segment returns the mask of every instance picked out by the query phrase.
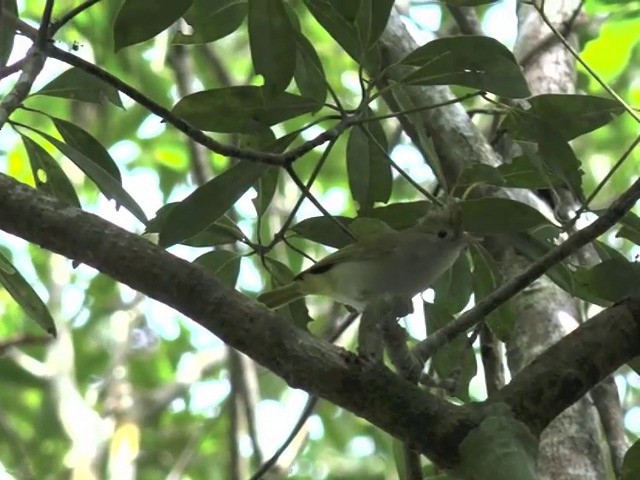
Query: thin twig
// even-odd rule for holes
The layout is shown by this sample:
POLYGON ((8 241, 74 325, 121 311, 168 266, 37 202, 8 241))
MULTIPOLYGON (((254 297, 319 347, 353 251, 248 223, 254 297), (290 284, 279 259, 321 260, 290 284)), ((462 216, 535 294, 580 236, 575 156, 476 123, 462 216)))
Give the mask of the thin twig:
POLYGON ((0 79, 5 78, 21 70, 26 62, 26 57, 17 61, 10 65, 4 67, 0 67, 0 79))
POLYGON ((37 47, 40 51, 44 50, 46 45, 50 38, 49 33, 49 28, 51 21, 51 17, 54 4, 54 0, 47 0, 44 8, 39 28, 37 37, 35 43, 37 47))
POLYGON ((527 268, 477 303, 474 307, 427 338, 414 347, 414 353, 423 363, 429 358, 441 347, 457 336, 483 320, 486 316, 541 276, 550 268, 557 263, 568 257, 604 233, 628 212, 640 198, 640 178, 631 187, 618 197, 600 218, 587 227, 571 235, 561 244, 550 250, 527 268))
POLYGON ((59 19, 53 22, 50 27, 49 31, 51 36, 55 35, 61 28, 74 18, 89 8, 97 3, 102 0, 88 0, 83 3, 72 9, 66 13, 59 19))
POLYGON ((305 184, 301 180, 291 165, 288 165, 284 167, 290 177, 307 199, 309 199, 314 206, 325 216, 333 220, 336 225, 345 233, 356 241, 357 238, 351 230, 336 219, 326 209, 307 188, 305 184))
POLYGON ((607 93, 622 105, 625 110, 633 117, 636 122, 640 123, 640 117, 633 108, 628 105, 601 77, 583 60, 579 54, 573 47, 564 37, 552 23, 546 15, 543 9, 535 2, 526 2, 533 6, 540 15, 544 23, 550 28, 553 33, 563 45, 571 54, 603 88, 607 93))

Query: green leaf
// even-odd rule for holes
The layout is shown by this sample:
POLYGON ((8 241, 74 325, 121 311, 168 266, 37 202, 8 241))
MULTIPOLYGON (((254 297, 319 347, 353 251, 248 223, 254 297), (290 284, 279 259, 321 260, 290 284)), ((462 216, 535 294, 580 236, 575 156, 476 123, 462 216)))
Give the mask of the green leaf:
POLYGON ((622 227, 615 236, 625 238, 629 240, 637 245, 640 245, 640 217, 631 212, 627 212, 620 221, 622 227))
MULTIPOLYGON (((436 352, 432 360, 433 366, 439 377, 444 379, 451 378, 456 378, 456 389, 452 394, 464 401, 469 399, 468 387, 471 380, 477 373, 476 357, 473 348, 465 333, 457 336, 436 352)), ((427 328, 427 332, 431 334, 437 331, 452 321, 454 317, 440 306, 423 302, 427 328)))
POLYGON ((544 94, 530 98, 531 109, 530 113, 543 120, 560 134, 564 140, 568 141, 607 124, 624 112, 624 107, 618 102, 612 99, 588 95, 550 94, 544 94))
POLYGON ((460 477, 478 480, 537 480, 536 464, 538 441, 525 424, 508 415, 488 416, 479 426, 472 430, 462 442, 459 449, 461 460, 456 470, 460 477))
MULTIPOLYGON (((303 298, 294 301, 276 310, 278 314, 300 328, 306 330, 308 329, 308 324, 313 320, 309 315, 304 299, 303 298)), ((267 268, 271 275, 272 285, 274 287, 285 285, 293 280, 294 275, 288 267, 282 263, 267 257, 263 257, 267 268)))
POLYGON ((616 258, 605 261, 587 269, 579 268, 575 274, 576 279, 586 287, 590 293, 608 302, 616 302, 638 291, 638 285, 640 285, 640 263, 632 262, 625 259, 616 258))
POLYGON ((115 162, 104 146, 90 134, 79 126, 65 120, 55 117, 51 117, 54 124, 66 143, 71 147, 82 153, 98 165, 121 184, 121 177, 120 172, 115 162))
POLYGON ((395 230, 402 230, 410 227, 416 224, 426 213, 431 204, 429 201, 416 201, 412 202, 401 202, 395 203, 385 206, 374 208, 370 215, 383 221, 395 230))
POLYGON ((214 4, 209 0, 194 0, 191 6, 184 16, 185 19, 193 29, 193 33, 189 35, 178 32, 173 39, 173 44, 199 44, 212 42, 231 34, 239 28, 247 15, 247 0, 217 0, 214 4))
POLYGON ((566 186, 579 198, 583 198, 582 189, 582 174, 581 165, 571 147, 558 131, 558 129, 548 124, 544 120, 533 115, 528 111, 512 108, 503 121, 503 125, 519 143, 524 152, 539 168, 540 172, 548 171, 552 172, 565 182, 566 186), (530 142, 537 144, 537 149, 532 146, 530 142))
POLYGON ((240 268, 241 256, 234 252, 229 250, 214 250, 196 258, 193 262, 203 267, 207 270, 216 275, 220 281, 231 288, 235 288, 240 268))
MULTIPOLYGON (((350 191, 354 199, 359 205, 359 212, 366 215, 371 211, 375 202, 381 202, 386 203, 390 198, 392 187, 392 176, 391 167, 386 155, 388 145, 385 134, 380 122, 372 121, 357 126, 351 129, 347 143, 347 153, 346 157, 350 191)), ((369 111, 367 117, 373 116, 373 112, 369 111)))
POLYGON ((474 164, 461 172, 456 181, 456 186, 460 188, 469 186, 477 183, 502 186, 506 183, 498 168, 483 164, 474 164))
POLYGON ((120 108, 124 108, 117 89, 94 76, 78 68, 71 68, 54 79, 32 95, 43 95, 99 104, 103 104, 107 101, 120 108))
POLYGON ((225 133, 258 133, 264 130, 264 127, 276 124, 303 114, 315 111, 319 108, 318 102, 286 92, 273 98, 267 99, 264 93, 263 87, 251 86, 236 86, 202 91, 184 97, 173 107, 172 112, 176 115, 180 116, 197 128, 209 131, 225 133))
POLYGON ((523 203, 508 199, 487 197, 482 199, 467 200, 460 202, 461 213, 464 230, 474 234, 485 235, 520 232, 551 223, 539 211, 523 203))
POLYGON ((80 203, 72 184, 62 169, 51 155, 40 145, 25 135, 21 135, 22 140, 28 156, 34 179, 35 184, 37 188, 69 205, 79 208, 81 208, 80 203))
POLYGON ((148 221, 142 209, 137 203, 123 188, 117 180, 116 180, 99 165, 79 151, 55 138, 41 131, 24 126, 44 138, 53 145, 79 168, 95 183, 98 188, 107 198, 115 200, 118 205, 121 205, 125 208, 144 224, 148 221))
MULTIPOLYGON (((14 44, 14 39, 16 34, 16 30, 12 23, 7 19, 5 15, 0 15, 0 68, 6 66, 14 44)), ((17 17, 18 17, 17 4, 17 0, 4 0, 2 7, 5 11, 17 17)))
POLYGON ((153 37, 171 26, 189 9, 193 0, 174 0, 167 2, 159 2, 155 0, 125 0, 117 14, 114 24, 114 48, 116 52, 125 47, 140 43, 153 37))
POLYGON ((519 66, 512 53, 498 41, 490 37, 468 35, 436 39, 416 49, 403 59, 402 64, 420 67, 402 79, 403 83, 419 85, 445 85, 454 84, 474 88, 512 98, 524 98, 530 95, 526 81, 519 66))
POLYGON ((442 2, 448 5, 459 6, 475 6, 486 5, 496 3, 500 0, 442 0, 442 2))
POLYGON ((378 51, 374 49, 368 50, 362 43, 359 31, 355 24, 357 16, 356 10, 361 2, 338 0, 305 0, 304 4, 318 22, 342 47, 354 60, 365 67, 370 73, 379 71, 380 60, 378 51))
MULTIPOLYGON (((555 245, 547 240, 538 237, 529 233, 517 233, 508 235, 508 242, 521 254, 531 261, 535 261, 548 252, 555 245)), ((576 295, 576 287, 572 271, 562 262, 558 262, 547 270, 546 274, 554 283, 567 292, 576 295)))
POLYGON ((159 239, 160 245, 165 247, 182 242, 201 232, 214 223, 231 208, 246 191, 253 186, 267 169, 268 165, 246 161, 241 161, 195 190, 186 198, 177 204, 171 209, 161 227, 159 239))
POLYGON ((471 270, 471 266, 467 255, 461 254, 451 268, 441 275, 433 285, 432 287, 435 293, 434 305, 450 314, 455 314, 461 311, 468 303, 473 292, 473 288, 471 270))
MULTIPOLYGON (((215 246, 233 243, 237 241, 242 241, 246 238, 244 234, 237 225, 228 218, 223 216, 216 222, 190 238, 181 242, 185 245, 196 247, 202 247, 215 246)), ((155 217, 151 219, 145 229, 145 233, 159 233, 167 219, 171 210, 179 203, 177 202, 172 202, 165 205, 158 210, 155 217)))
POLYGON ((360 37, 360 40, 364 50, 368 50, 375 45, 382 34, 387 24, 394 1, 392 0, 361 0, 360 5, 354 22, 360 37))
POLYGON ((351 218, 336 216, 331 218, 323 216, 308 218, 292 226, 291 229, 299 235, 309 240, 325 245, 336 248, 341 248, 351 243, 355 240, 342 230, 335 222, 339 222, 345 226, 348 226, 352 220, 351 218))
POLYGON ((306 37, 298 33, 295 37, 297 46, 296 53, 296 66, 294 76, 298 89, 303 96, 315 100, 320 107, 325 101, 327 93, 327 82, 325 73, 320 59, 313 46, 306 37))
MULTIPOLYGON (((499 272, 497 263, 487 250, 479 244, 473 244, 470 249, 473 261, 473 286, 476 302, 480 301, 500 286, 502 282, 502 276, 499 272)), ((509 300, 507 301, 487 316, 485 320, 492 331, 500 340, 505 341, 508 339, 515 322, 515 317, 511 308, 509 300)))
POLYGON ((552 172, 535 162, 528 156, 524 155, 513 158, 511 162, 500 165, 497 169, 504 180, 507 187, 534 189, 547 188, 561 184, 562 180, 552 172))
POLYGON ((281 169, 277 167, 271 166, 265 172, 259 180, 257 186, 257 196, 252 201, 255 207, 258 216, 262 216, 265 212, 270 204, 275 194, 281 169))
POLYGON ((55 323, 47 307, 35 291, 8 259, 0 251, 0 282, 12 297, 28 315, 31 319, 35 321, 49 334, 56 336, 56 330, 55 323))
POLYGON ((636 440, 630 447, 625 454, 623 462, 621 475, 619 480, 635 480, 640 477, 640 440, 636 440))
POLYGON ((295 37, 296 33, 292 26, 282 0, 250 0, 248 14, 248 26, 250 49, 255 72, 263 76, 265 80, 265 91, 268 98, 282 93, 289 84, 293 76, 296 64, 296 46, 295 37))

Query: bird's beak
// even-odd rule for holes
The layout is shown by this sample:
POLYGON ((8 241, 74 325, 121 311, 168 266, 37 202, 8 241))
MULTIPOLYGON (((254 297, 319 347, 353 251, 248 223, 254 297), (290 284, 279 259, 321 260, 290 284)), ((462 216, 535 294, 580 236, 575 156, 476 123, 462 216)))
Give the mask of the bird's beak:
POLYGON ((462 238, 465 242, 465 243, 469 244, 482 241, 485 237, 476 236, 465 232, 462 234, 462 238))

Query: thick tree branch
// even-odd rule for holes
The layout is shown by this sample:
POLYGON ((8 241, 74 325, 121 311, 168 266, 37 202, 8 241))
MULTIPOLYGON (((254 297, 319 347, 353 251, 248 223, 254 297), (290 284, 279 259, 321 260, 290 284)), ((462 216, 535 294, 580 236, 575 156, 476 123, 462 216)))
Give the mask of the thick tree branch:
MULTIPOLYGON (((482 420, 482 409, 476 403, 465 407, 454 406, 418 388, 381 365, 362 362, 358 357, 300 330, 265 308, 226 286, 201 268, 172 255, 159 247, 96 216, 66 205, 5 175, 0 174, 0 228, 47 249, 91 266, 134 289, 170 306, 202 325, 230 345, 244 352, 283 378, 292 386, 322 397, 353 412, 400 439, 443 466, 452 466, 458 461, 457 450, 460 441, 482 420)), ((558 413, 580 398, 586 391, 619 366, 640 353, 640 300, 633 299, 605 311, 553 347, 520 373, 512 383, 496 395, 495 399, 507 402, 516 414, 537 433, 558 413), (603 345, 602 337, 611 340, 603 345)))

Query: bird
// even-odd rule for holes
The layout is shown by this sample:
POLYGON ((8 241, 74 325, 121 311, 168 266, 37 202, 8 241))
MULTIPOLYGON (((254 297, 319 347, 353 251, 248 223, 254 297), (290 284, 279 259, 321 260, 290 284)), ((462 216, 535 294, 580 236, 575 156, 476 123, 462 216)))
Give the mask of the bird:
POLYGON ((373 301, 384 295, 402 296, 410 298, 428 288, 455 263, 460 254, 475 238, 462 231, 459 208, 437 207, 412 227, 398 231, 392 230, 363 237, 322 259, 309 268, 296 275, 290 283, 277 287, 258 296, 257 300, 269 308, 276 309, 306 295, 323 295, 361 312, 373 301))

